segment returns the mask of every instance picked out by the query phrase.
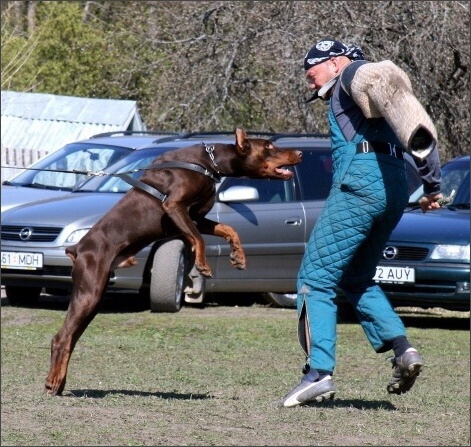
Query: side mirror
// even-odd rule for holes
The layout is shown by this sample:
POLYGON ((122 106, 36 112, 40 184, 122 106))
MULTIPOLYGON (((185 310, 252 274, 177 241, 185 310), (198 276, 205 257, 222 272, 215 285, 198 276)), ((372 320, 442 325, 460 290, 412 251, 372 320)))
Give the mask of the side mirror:
POLYGON ((233 186, 218 194, 218 200, 221 202, 236 202, 257 201, 259 198, 259 194, 257 189, 253 187, 247 186, 233 186))

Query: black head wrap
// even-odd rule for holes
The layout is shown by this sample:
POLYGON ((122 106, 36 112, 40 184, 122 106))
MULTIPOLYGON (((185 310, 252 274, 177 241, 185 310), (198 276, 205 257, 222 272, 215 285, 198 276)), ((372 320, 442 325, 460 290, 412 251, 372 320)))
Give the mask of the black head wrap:
POLYGON ((352 60, 364 60, 365 57, 360 47, 354 46, 348 46, 340 42, 328 37, 315 44, 306 54, 304 60, 304 68, 306 71, 316 65, 324 62, 333 57, 341 56, 345 56, 352 60))

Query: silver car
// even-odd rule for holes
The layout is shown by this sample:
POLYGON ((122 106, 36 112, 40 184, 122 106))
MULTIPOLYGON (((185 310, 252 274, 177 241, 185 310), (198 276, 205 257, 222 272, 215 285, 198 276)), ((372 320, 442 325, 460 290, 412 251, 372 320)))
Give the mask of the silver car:
POLYGON ((14 177, 1 183, 1 212, 16 206, 31 202, 65 195, 90 178, 85 172, 92 173, 102 171, 132 151, 169 138, 175 138, 181 134, 173 132, 129 131, 115 131, 95 135, 87 139, 71 143, 45 156, 25 169, 20 169, 14 177))
MULTIPOLYGON (((151 311, 177 312, 184 303, 202 303, 206 292, 263 292, 269 301, 282 305, 292 306, 298 268, 310 233, 322 209, 330 188, 332 178, 330 141, 327 136, 275 135, 270 137, 280 147, 296 148, 303 151, 303 162, 291 168, 296 175, 289 181, 224 178, 218 186, 216 203, 207 217, 231 226, 239 233, 247 258, 247 268, 243 271, 234 269, 229 262, 229 247, 224 239, 205 235, 207 257, 213 273, 213 278, 203 278, 193 267, 192 256, 182 239, 158 241, 137 253, 138 265, 113 271, 110 275, 108 291, 119 290, 135 291, 149 298, 151 311)), ((14 304, 30 303, 37 300, 42 290, 67 293, 71 285, 71 262, 64 252, 66 246, 76 243, 100 217, 112 207, 131 186, 117 177, 107 176, 90 180, 68 196, 19 207, 6 212, 2 216, 2 279, 9 301, 14 304)), ((134 152, 109 168, 108 172, 132 172, 135 177, 160 153, 197 142, 234 141, 233 137, 207 137, 179 139, 134 152)))

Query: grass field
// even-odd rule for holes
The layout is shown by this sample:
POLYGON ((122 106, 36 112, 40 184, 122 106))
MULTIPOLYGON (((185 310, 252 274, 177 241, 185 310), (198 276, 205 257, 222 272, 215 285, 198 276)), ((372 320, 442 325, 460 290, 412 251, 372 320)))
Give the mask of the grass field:
POLYGON ((256 305, 242 307, 214 305, 201 309, 185 307, 178 314, 155 314, 146 309, 131 309, 118 303, 106 304, 79 341, 72 357, 66 388, 63 397, 49 397, 42 392, 48 368, 50 340, 63 321, 66 306, 50 304, 28 309, 11 307, 2 300, 1 315, 1 446, 57 446, 126 445, 265 446, 370 446, 464 446, 470 444, 470 356, 469 313, 405 310, 400 312, 412 341, 425 358, 425 368, 411 392, 401 396, 388 396, 385 386, 390 377, 391 367, 386 354, 374 354, 358 324, 338 324, 337 370, 334 377, 338 391, 334 402, 288 409, 278 408, 275 403, 299 381, 304 360, 296 335, 296 311, 256 305))

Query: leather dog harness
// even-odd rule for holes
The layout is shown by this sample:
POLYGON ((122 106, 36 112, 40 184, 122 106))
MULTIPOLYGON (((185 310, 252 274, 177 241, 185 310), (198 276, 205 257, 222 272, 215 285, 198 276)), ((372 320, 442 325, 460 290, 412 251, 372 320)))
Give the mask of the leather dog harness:
MULTIPOLYGON (((213 172, 200 165, 187 162, 173 161, 169 161, 144 169, 157 169, 180 168, 191 170, 198 172, 211 178, 216 183, 220 182, 221 178, 219 171, 213 172)), ((154 187, 130 176, 126 173, 119 174, 109 174, 112 176, 118 177, 129 184, 142 190, 164 202, 168 196, 154 187)), ((217 164, 214 157, 214 146, 209 146, 203 143, 205 149, 214 165, 217 169, 217 164)))

